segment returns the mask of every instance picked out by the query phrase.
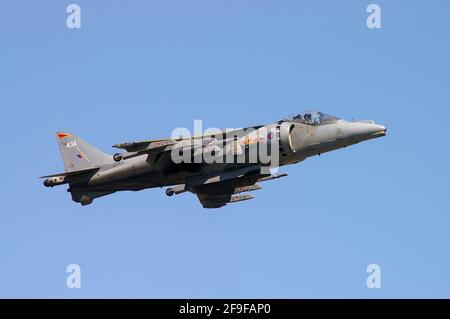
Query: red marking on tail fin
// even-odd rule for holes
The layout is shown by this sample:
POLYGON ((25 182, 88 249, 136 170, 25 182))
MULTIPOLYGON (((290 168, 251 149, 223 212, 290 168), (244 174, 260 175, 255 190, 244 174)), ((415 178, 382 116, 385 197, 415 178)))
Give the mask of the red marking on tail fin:
POLYGON ((58 132, 57 134, 57 138, 60 139, 67 137, 73 136, 72 135, 68 133, 58 132))

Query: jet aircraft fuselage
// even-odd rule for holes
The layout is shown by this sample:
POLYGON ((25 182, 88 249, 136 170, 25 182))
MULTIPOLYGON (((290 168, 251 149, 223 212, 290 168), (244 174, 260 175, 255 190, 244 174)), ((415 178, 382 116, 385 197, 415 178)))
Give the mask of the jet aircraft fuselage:
POLYGON ((98 150, 81 139, 69 133, 58 133, 57 137, 65 166, 65 173, 45 176, 44 186, 51 187, 68 183, 73 200, 84 205, 90 204, 95 198, 126 190, 136 191, 148 188, 171 186, 166 189, 166 194, 170 196, 188 191, 196 194, 205 208, 217 208, 233 202, 251 199, 253 195, 239 193, 257 190, 262 187, 257 183, 286 176, 286 174, 272 174, 273 168, 301 162, 306 158, 386 135, 386 128, 372 121, 346 121, 322 112, 308 111, 270 124, 251 127, 241 130, 230 130, 201 136, 175 138, 118 144, 113 146, 125 151, 110 156, 98 150))

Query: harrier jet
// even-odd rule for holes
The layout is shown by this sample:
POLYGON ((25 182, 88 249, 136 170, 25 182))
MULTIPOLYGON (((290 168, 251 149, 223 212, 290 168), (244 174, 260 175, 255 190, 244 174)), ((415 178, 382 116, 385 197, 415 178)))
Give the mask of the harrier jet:
POLYGON ((59 132, 57 137, 66 172, 42 177, 46 187, 68 184, 73 201, 86 205, 91 204, 94 199, 120 191, 136 191, 150 188, 165 187, 168 196, 189 192, 196 194, 204 208, 218 208, 230 203, 253 199, 252 195, 243 193, 262 189, 258 183, 284 177, 288 174, 273 174, 274 169, 282 166, 298 163, 310 157, 349 146, 364 141, 384 136, 387 128, 372 121, 348 121, 317 111, 306 111, 270 124, 238 129, 226 130, 212 134, 203 134, 196 136, 181 136, 165 139, 125 143, 112 146, 123 151, 112 155, 106 154, 90 145, 75 135, 59 132))

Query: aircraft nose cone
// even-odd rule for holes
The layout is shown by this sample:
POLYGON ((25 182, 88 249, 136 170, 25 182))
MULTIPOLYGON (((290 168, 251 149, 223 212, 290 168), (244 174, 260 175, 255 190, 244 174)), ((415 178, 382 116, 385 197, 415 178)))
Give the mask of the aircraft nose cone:
POLYGON ((374 123, 365 129, 365 134, 363 135, 366 135, 368 139, 374 138, 381 137, 386 135, 387 128, 385 126, 378 124, 374 123))
POLYGON ((373 126, 370 130, 372 134, 381 134, 381 133, 385 134, 387 130, 388 129, 384 126, 379 124, 373 124, 373 126))
POLYGON ((356 141, 361 141, 379 137, 385 136, 387 130, 385 126, 376 123, 372 121, 361 121, 349 123, 347 131, 347 138, 358 140, 356 141))
POLYGON ((374 122, 360 122, 355 129, 355 133, 359 135, 374 136, 380 136, 384 135, 386 131, 386 127, 380 124, 378 124, 374 122))

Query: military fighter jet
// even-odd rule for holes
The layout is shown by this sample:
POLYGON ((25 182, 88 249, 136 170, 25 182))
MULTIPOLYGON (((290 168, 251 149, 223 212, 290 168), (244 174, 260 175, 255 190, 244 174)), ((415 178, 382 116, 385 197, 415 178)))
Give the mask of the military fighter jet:
POLYGON ((117 144, 112 146, 121 149, 122 153, 108 155, 90 145, 75 135, 59 132, 57 137, 66 172, 42 177, 47 188, 68 183, 73 201, 86 205, 91 204, 95 198, 111 194, 117 191, 136 191, 149 188, 166 187, 167 196, 189 192, 196 194, 204 208, 219 208, 227 204, 255 198, 251 195, 243 193, 262 189, 258 183, 284 177, 288 174, 272 174, 274 168, 301 162, 307 158, 375 138, 385 136, 387 128, 372 121, 348 121, 317 111, 306 111, 270 124, 250 127, 243 129, 226 130, 213 134, 203 134, 199 136, 182 136, 174 138, 117 144))

